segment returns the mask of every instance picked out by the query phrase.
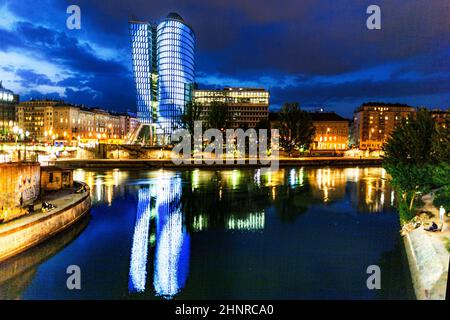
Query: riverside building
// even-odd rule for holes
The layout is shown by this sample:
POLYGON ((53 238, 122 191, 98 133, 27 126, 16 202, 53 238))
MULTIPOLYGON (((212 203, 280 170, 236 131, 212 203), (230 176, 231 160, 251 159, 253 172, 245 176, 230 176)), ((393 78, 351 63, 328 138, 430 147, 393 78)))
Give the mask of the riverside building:
POLYGON ((376 102, 368 102, 370 103, 365 103, 355 110, 354 115, 354 127, 353 131, 355 143, 359 148, 361 150, 380 150, 385 142, 402 119, 411 117, 415 113, 415 108, 407 105, 401 104, 380 103, 376 102))
POLYGON ((222 103, 227 110, 229 122, 227 126, 232 129, 239 128, 255 128, 260 121, 264 120, 268 121, 269 109, 269 93, 267 90, 259 88, 241 88, 225 87, 224 89, 216 90, 194 90, 194 101, 202 106, 201 117, 201 121, 206 121, 211 107, 212 103, 217 102, 222 103))
POLYGON ((333 112, 311 112, 310 114, 315 130, 315 134, 311 149, 313 153, 328 153, 326 152, 339 153, 343 152, 348 149, 349 141, 349 120, 344 118, 333 112))
POLYGON ((23 102, 16 106, 16 112, 17 126, 23 130, 23 132, 28 132, 28 138, 37 142, 53 143, 57 142, 67 145, 75 145, 78 143, 98 142, 107 143, 122 143, 129 131, 136 126, 136 119, 129 114, 110 112, 100 109, 69 104, 58 100, 32 100, 23 102))

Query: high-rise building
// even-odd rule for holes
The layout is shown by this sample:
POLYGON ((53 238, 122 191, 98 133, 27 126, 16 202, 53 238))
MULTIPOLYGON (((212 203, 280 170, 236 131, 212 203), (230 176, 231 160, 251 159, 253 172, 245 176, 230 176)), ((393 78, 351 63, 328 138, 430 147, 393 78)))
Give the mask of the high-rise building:
POLYGON ((353 131, 355 143, 362 150, 380 150, 397 125, 401 122, 402 118, 407 118, 412 116, 416 109, 407 105, 400 104, 380 103, 376 102, 372 103, 363 103, 354 113, 354 126, 353 131))
POLYGON ((5 140, 9 139, 13 129, 15 125, 15 107, 19 100, 19 96, 14 94, 11 90, 7 90, 2 86, 2 82, 0 80, 0 140, 5 140))
POLYGON ((221 90, 194 90, 194 101, 202 106, 201 118, 202 122, 207 120, 211 105, 215 102, 218 102, 224 105, 227 109, 229 122, 227 125, 228 128, 255 128, 260 121, 264 120, 268 120, 269 110, 269 92, 264 89, 256 88, 237 88, 227 87, 221 90))
MULTIPOLYGON (((129 21, 133 61, 133 67, 137 98, 137 113, 141 124, 138 130, 149 133, 151 142, 161 144, 167 143, 170 139, 170 135, 180 124, 181 116, 187 103, 192 100, 192 91, 195 78, 195 63, 194 59, 195 41, 195 35, 193 30, 177 13, 171 13, 158 24, 133 20, 129 21), (150 130, 142 130, 144 126, 149 126, 150 130)), ((134 134, 138 138, 139 134, 134 134)))
POLYGON ((148 124, 156 122, 157 112, 157 95, 158 75, 156 61, 156 26, 148 22, 134 21, 129 21, 129 27, 132 50, 132 60, 136 90, 136 99, 137 115, 141 123, 148 124))

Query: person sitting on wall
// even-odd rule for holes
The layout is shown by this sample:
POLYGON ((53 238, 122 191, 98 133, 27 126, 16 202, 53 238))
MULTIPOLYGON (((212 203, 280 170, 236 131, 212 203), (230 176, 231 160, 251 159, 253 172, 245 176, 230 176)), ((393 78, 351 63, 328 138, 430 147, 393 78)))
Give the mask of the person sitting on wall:
POLYGON ((438 230, 438 225, 434 222, 432 222, 431 226, 429 228, 425 228, 424 230, 432 232, 434 232, 438 230))
POLYGON ((52 204, 44 201, 42 205, 42 208, 45 210, 50 210, 55 208, 56 207, 52 204))

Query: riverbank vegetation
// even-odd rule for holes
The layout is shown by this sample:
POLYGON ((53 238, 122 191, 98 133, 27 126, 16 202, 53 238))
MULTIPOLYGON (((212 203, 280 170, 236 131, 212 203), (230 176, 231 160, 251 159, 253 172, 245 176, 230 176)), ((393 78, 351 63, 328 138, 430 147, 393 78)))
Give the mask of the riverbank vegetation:
POLYGON ((313 140, 315 132, 311 117, 305 110, 301 110, 298 103, 294 102, 295 103, 285 103, 282 107, 279 113, 279 122, 276 127, 279 131, 280 147, 290 155, 294 150, 303 151, 308 150, 313 140))
POLYGON ((414 217, 421 196, 430 193, 434 193, 434 205, 448 207, 450 203, 450 134, 449 123, 436 123, 427 109, 421 109, 416 112, 415 116, 402 120, 385 144, 384 148, 383 166, 391 177, 391 183, 399 197, 398 203, 401 223, 404 224, 414 217))

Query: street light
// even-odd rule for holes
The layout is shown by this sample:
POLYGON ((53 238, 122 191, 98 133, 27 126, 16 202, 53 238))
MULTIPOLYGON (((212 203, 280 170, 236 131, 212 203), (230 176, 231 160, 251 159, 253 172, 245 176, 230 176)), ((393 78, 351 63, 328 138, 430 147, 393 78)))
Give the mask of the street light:
POLYGON ((26 162, 27 154, 27 149, 26 151, 27 145, 27 141, 26 141, 29 135, 29 131, 27 131, 29 130, 25 131, 25 136, 26 138, 24 144, 24 159, 26 162))

